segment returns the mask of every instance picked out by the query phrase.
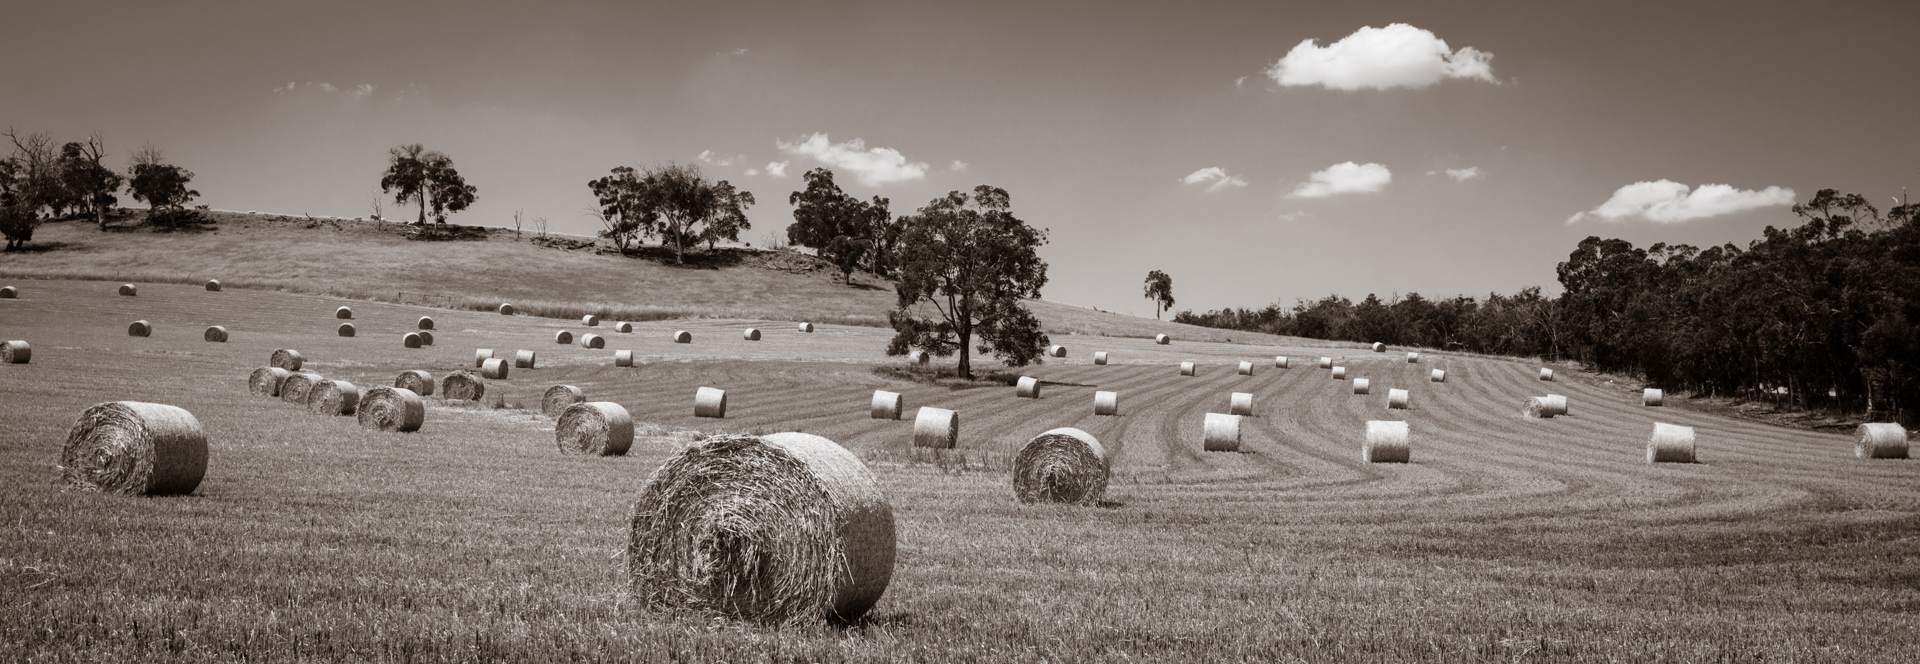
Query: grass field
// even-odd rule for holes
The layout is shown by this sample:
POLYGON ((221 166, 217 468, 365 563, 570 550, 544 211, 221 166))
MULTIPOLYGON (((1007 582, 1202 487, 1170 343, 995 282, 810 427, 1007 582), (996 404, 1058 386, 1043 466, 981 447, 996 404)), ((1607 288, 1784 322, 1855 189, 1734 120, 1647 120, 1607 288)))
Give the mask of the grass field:
POLYGON ((1912 661, 1920 641, 1920 461, 1854 459, 1849 436, 1784 429, 1675 408, 1640 408, 1634 387, 1563 370, 1557 383, 1538 382, 1532 364, 1427 351, 1418 365, 1358 349, 1059 335, 1070 356, 1022 372, 1046 380, 1039 400, 1014 399, 1011 386, 955 387, 879 377, 888 330, 830 324, 804 335, 782 320, 647 321, 598 351, 552 343, 555 329, 584 330, 571 321, 354 302, 357 338, 335 337, 334 298, 266 291, 205 292, 196 285, 144 284, 138 297, 117 297, 109 281, 23 281, 20 300, 0 300, 0 338, 32 341, 33 363, 0 368, 0 651, 13 661, 1094 661, 1912 661), (636 609, 621 583, 628 508, 652 469, 701 432, 783 430, 824 434, 868 460, 893 503, 901 542, 892 586, 866 621, 778 631, 636 609), (213 446, 207 481, 190 497, 134 498, 58 492, 54 465, 67 428, 85 407, 109 399, 173 403, 195 413, 213 446), (246 393, 246 376, 277 348, 299 348, 318 373, 371 387, 415 367, 438 375, 469 366, 474 348, 538 350, 540 367, 490 382, 482 404, 433 403, 421 432, 388 435, 246 393), (1023 506, 1013 500, 1007 462, 1026 438, 1059 425, 1087 429, 1115 454, 1113 483, 1102 508, 1023 506), (555 383, 628 406, 645 435, 626 458, 561 457, 537 398, 555 383), (1200 453, 1200 420, 1240 390, 1256 397, 1239 454, 1200 453), (1366 420, 1405 419, 1413 430, 1412 464, 1368 465, 1358 460, 1366 420), (1642 447, 1655 420, 1696 427, 1703 464, 1646 466, 1642 447), (912 410, 922 405, 957 409, 963 420, 958 450, 937 454, 909 447, 912 410), (1550 391, 1571 397, 1571 415, 1544 421, 1519 418, 1522 399, 1550 391), (868 420, 867 397, 878 387, 904 393, 908 420, 868 420), (693 419, 692 398, 700 385, 729 390, 727 420, 693 419), (1374 384, 1364 397, 1312 365, 1323 354, 1374 384), (437 319, 435 346, 406 350, 399 339, 423 313, 437 319), (1122 417, 1092 416, 1093 390, 1119 390, 1122 417), (1414 410, 1386 411, 1386 391, 1411 389, 1414 410), (228 344, 203 343, 200 330, 218 323, 232 330, 228 344), (634 350, 639 367, 613 368, 614 349, 634 350), (152 338, 125 336, 133 319, 153 321, 152 338), (1177 376, 1180 360, 1197 361, 1199 376, 1177 376), (1256 361, 1255 376, 1234 374, 1240 359, 1256 361), (1113 352, 1112 365, 1091 365, 1094 350, 1113 352), (1280 354, 1299 357, 1287 371, 1271 367, 1280 354), (670 343, 675 329, 691 331, 694 344, 670 343), (1430 368, 1448 369, 1445 384, 1425 380, 1430 368), (747 326, 763 329, 762 342, 741 340, 747 326))

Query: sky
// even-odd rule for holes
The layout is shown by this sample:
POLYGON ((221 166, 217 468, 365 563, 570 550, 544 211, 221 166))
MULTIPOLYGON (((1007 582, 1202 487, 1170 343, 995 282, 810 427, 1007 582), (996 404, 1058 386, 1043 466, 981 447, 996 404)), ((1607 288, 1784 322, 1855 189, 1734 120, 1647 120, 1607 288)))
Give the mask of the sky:
POLYGON ((1422 2, 944 3, 922 2, 186 2, 36 3, 8 9, 0 28, 0 124, 66 141, 101 132, 116 165, 147 143, 195 173, 200 202, 217 209, 356 217, 369 214, 389 147, 415 142, 450 155, 479 198, 451 222, 511 227, 516 210, 567 234, 597 232, 587 183, 615 167, 691 163, 756 195, 742 239, 763 247, 792 221, 789 197, 807 170, 827 166, 850 195, 887 197, 899 216, 951 191, 987 184, 1008 190, 1015 216, 1049 231, 1047 300, 1151 316, 1141 285, 1150 269, 1172 276, 1177 310, 1290 305, 1298 298, 1508 293, 1532 285, 1557 294, 1554 267, 1587 235, 1653 242, 1744 246, 1768 226, 1798 225, 1789 207, 1825 187, 1863 194, 1883 210, 1920 181, 1920 2, 1422 2))

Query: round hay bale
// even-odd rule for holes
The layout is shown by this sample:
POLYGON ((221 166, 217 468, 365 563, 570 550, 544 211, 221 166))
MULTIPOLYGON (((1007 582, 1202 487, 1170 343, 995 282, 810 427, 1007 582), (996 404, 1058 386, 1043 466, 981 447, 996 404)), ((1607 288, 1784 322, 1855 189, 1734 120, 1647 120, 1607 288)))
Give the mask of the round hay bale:
POLYGON ((1366 395, 1370 394, 1370 379, 1366 378, 1354 378, 1352 381, 1352 393, 1356 395, 1366 395))
POLYGON ((883 594, 891 578, 896 551, 893 513, 873 474, 855 455, 829 439, 802 432, 763 435, 715 435, 667 460, 647 482, 633 508, 627 563, 632 595, 653 608, 709 612, 757 623, 782 626, 826 619, 849 622, 867 613, 883 594))
POLYGON ((1276 356, 1274 360, 1274 367, 1276 368, 1285 369, 1290 368, 1290 359, 1286 356, 1276 356))
POLYGON ((338 326, 337 331, 338 336, 343 337, 355 337, 357 333, 357 328, 351 323, 343 323, 338 326))
POLYGON ((1662 389, 1647 388, 1643 390, 1643 406, 1650 407, 1662 407, 1664 403, 1664 394, 1662 389))
POLYGON ((1909 445, 1905 428, 1896 423, 1865 423, 1858 427, 1859 440, 1856 446, 1856 457, 1865 459, 1884 458, 1904 459, 1909 457, 1909 445))
POLYGON ((509 303, 503 303, 498 306, 497 311, 500 315, 505 315, 510 316, 515 314, 515 308, 509 303))
POLYGON ((1235 392, 1230 394, 1230 400, 1228 414, 1243 416, 1249 416, 1253 415, 1253 396, 1251 393, 1235 392))
POLYGON ((1335 380, 1346 380, 1346 368, 1343 366, 1335 366, 1331 368, 1331 378, 1335 380))
POLYGON ((1433 369, 1430 373, 1430 381, 1437 383, 1444 383, 1446 379, 1446 371, 1441 369, 1433 369))
POLYGON ((1647 444, 1646 453, 1647 463, 1694 463, 1696 459, 1695 436, 1693 427, 1656 423, 1647 444))
POLYGON ((1094 414, 1098 416, 1118 416, 1120 408, 1118 395, 1117 391, 1096 391, 1094 401, 1094 414))
POLYGON ((431 331, 423 331, 416 332, 420 338, 423 346, 431 346, 434 342, 434 337, 431 331))
POLYGON ((0 345, 0 364, 26 364, 30 362, 31 354, 31 348, 29 342, 22 340, 9 340, 0 345))
POLYGON ((1094 365, 1104 365, 1108 364, 1109 354, 1105 351, 1099 351, 1094 354, 1094 365))
POLYGON ((675 343, 686 344, 691 343, 692 337, 688 331, 680 330, 673 333, 673 342, 675 343))
POLYGON ((870 419, 899 420, 903 410, 903 398, 901 394, 894 392, 882 390, 875 390, 872 396, 870 406, 870 419))
POLYGON ((556 423, 556 443, 561 451, 603 456, 622 456, 630 449, 634 436, 634 424, 627 409, 614 402, 579 402, 563 408, 556 423))
POLYGON ((761 340, 761 334, 759 330, 752 328, 748 328, 743 333, 743 339, 747 341, 757 341, 761 340))
POLYGON ((1241 416, 1228 414, 1207 413, 1203 427, 1203 450, 1210 452, 1238 452, 1241 443, 1240 430, 1241 416))
POLYGON ((617 350, 614 355, 614 363, 616 367, 630 367, 634 366, 633 359, 633 351, 629 350, 617 350))
POLYGON ((1324 369, 1328 369, 1332 367, 1332 358, 1323 356, 1318 359, 1318 367, 1324 369))
POLYGON ((1530 397, 1523 408, 1523 416, 1530 418, 1548 419, 1558 415, 1566 415, 1566 397, 1557 395, 1549 395, 1542 397, 1530 397))
POLYGON ((482 377, 490 379, 503 380, 508 378, 510 369, 507 361, 501 358, 489 358, 483 362, 479 368, 482 377))
POLYGON ((205 291, 218 292, 222 290, 221 282, 216 279, 212 280, 208 280, 205 284, 205 291))
POLYGON ((204 331, 203 336, 204 341, 215 343, 223 343, 228 341, 229 335, 228 330, 223 326, 210 326, 204 331))
POLYGON ((1538 379, 1542 381, 1554 381, 1554 370, 1543 367, 1539 369, 1538 379))
POLYGON ((480 401, 484 396, 486 386, 479 376, 469 371, 462 370, 453 372, 442 378, 440 388, 442 398, 449 400, 480 401))
POLYGON ((1195 363, 1191 361, 1182 361, 1179 367, 1179 375, 1184 376, 1197 376, 1195 363))
POLYGON ((574 335, 570 331, 564 330, 560 330, 555 333, 554 338, 556 344, 563 345, 567 345, 573 343, 574 339, 574 335))
POLYGON ((1403 421, 1369 421, 1362 451, 1363 461, 1369 463, 1407 463, 1410 459, 1409 430, 1408 423, 1403 421))
POLYGON ((1048 357, 1061 358, 1065 358, 1067 350, 1063 345, 1050 345, 1047 351, 1048 357))
POLYGON ((251 373, 249 379, 249 391, 254 396, 275 398, 279 397, 282 384, 292 373, 280 367, 260 367, 251 373))
POLYGON ((360 398, 360 390, 350 382, 337 380, 323 379, 314 383, 306 402, 309 410, 314 413, 331 416, 354 415, 360 398))
POLYGON ((1018 379, 1016 386, 1016 397, 1036 399, 1040 398, 1040 385, 1038 380, 1034 378, 1024 376, 1018 379))
POLYGON ((917 413, 913 431, 913 443, 915 447, 925 447, 947 449, 955 448, 960 424, 957 412, 952 410, 932 407, 920 407, 917 413))
POLYGON ((301 372, 291 373, 282 383, 279 392, 279 397, 284 402, 302 406, 306 405, 312 389, 316 382, 324 378, 317 374, 301 372))
POLYGON ((0 299, 16 299, 18 295, 17 287, 9 286, 0 287, 0 299))
POLYGON ((336 309, 335 315, 336 319, 353 319, 353 312, 348 306, 341 306, 336 309))
POLYGON ((632 333, 633 329, 633 325, 629 322, 620 322, 613 326, 614 330, 620 333, 632 333))
POLYGON ((1165 334, 1156 334, 1155 339, 1155 343, 1159 345, 1169 345, 1171 341, 1171 337, 1165 334))
POLYGON ((1392 409, 1405 410, 1410 409, 1410 394, 1408 390, 1402 389, 1389 389, 1388 409, 1392 409))
POLYGON ((807 322, 800 322, 797 327, 798 331, 804 333, 812 333, 814 330, 814 324, 807 322))
POLYGON ((367 390, 361 397, 357 409, 357 420, 362 427, 381 431, 398 432, 416 432, 424 422, 425 405, 420 395, 408 389, 397 387, 378 386, 367 390))
POLYGON ((697 389, 694 412, 694 417, 713 418, 724 418, 726 409, 726 392, 721 389, 703 386, 697 389))
POLYGON ((557 417, 570 406, 586 401, 583 391, 579 387, 568 385, 554 385, 545 392, 542 398, 542 412, 547 415, 557 417))
POLYGON ((118 289, 118 294, 122 296, 137 296, 137 287, 132 284, 123 284, 118 289))
POLYGON ((1238 375, 1250 376, 1254 375, 1254 364, 1250 361, 1240 361, 1237 370, 1238 375))
POLYGON ((198 420, 188 411, 171 405, 126 401, 96 404, 83 412, 69 432, 61 456, 60 468, 64 490, 143 495, 190 494, 205 476, 208 458, 208 443, 198 420))
POLYGON ((1554 411, 1555 415, 1563 416, 1569 414, 1569 405, 1567 396, 1559 395, 1549 394, 1544 397, 1545 404, 1554 411))
POLYGON ((128 332, 129 336, 140 337, 149 337, 152 331, 150 323, 145 320, 137 320, 130 324, 128 328, 128 332))
POLYGON ((1417 364, 1420 360, 1420 354, 1417 352, 1408 352, 1406 355, 1406 360, 1408 364, 1417 364))
POLYGON ((420 396, 430 396, 434 395, 435 379, 431 374, 424 370, 408 370, 402 372, 397 376, 393 386, 406 389, 420 396))
POLYGON ((582 317, 581 322, 585 327, 596 327, 599 325, 600 319, 594 315, 589 314, 582 317))
POLYGON ((1386 344, 1379 342, 1375 342, 1371 344, 1372 351, 1378 353, 1384 353, 1386 349, 1386 344))
POLYGON ((583 348, 592 349, 605 349, 605 338, 593 333, 585 333, 580 336, 580 344, 583 348))
POLYGON ((435 330, 435 322, 431 317, 423 316, 416 321, 417 329, 422 330, 435 330))
POLYGON ((474 357, 474 367, 477 368, 483 366, 486 360, 494 358, 494 350, 482 348, 476 349, 474 357))
POLYGON ((921 366, 926 366, 930 361, 930 354, 923 350, 915 350, 908 353, 908 360, 912 363, 921 366))
POLYGON ((422 348, 424 344, 424 340, 419 333, 410 332, 403 335, 403 346, 406 348, 415 349, 422 348))
POLYGON ((1110 474, 1110 460, 1103 446, 1091 435, 1079 429, 1065 427, 1048 430, 1029 440, 1016 456, 1013 465, 1013 484, 1018 501, 1029 504, 1038 502, 1088 505, 1097 503, 1104 495, 1110 474))
POLYGON ((537 359, 537 352, 530 350, 518 350, 515 355, 513 367, 517 369, 530 369, 535 368, 537 359))

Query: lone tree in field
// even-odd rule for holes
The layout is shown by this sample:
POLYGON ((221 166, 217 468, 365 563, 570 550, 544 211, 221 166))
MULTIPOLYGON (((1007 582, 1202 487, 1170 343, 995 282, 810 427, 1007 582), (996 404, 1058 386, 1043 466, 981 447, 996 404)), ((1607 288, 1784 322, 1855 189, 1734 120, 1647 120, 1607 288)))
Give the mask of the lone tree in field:
POLYGON ((199 216, 185 206, 200 193, 187 187, 195 174, 182 167, 166 163, 166 157, 163 150, 148 144, 134 153, 129 171, 128 187, 134 200, 150 205, 149 221, 159 226, 173 227, 197 221, 199 216))
POLYGON ((55 206, 63 195, 57 160, 51 137, 45 133, 22 134, 10 129, 6 133, 12 144, 11 154, 0 160, 0 232, 7 238, 6 251, 22 248, 43 220, 41 212, 55 206))
POLYGON ((641 171, 628 167, 616 167, 611 175, 588 183, 601 205, 594 213, 609 227, 601 235, 611 238, 625 250, 622 235, 630 241, 635 234, 660 238, 675 249, 676 262, 683 264, 686 245, 706 242, 710 251, 718 240, 738 241, 739 232, 751 228, 743 210, 755 203, 753 193, 739 190, 726 181, 708 181, 697 166, 670 163, 641 171))
POLYGON ((805 191, 791 193, 788 201, 796 206, 793 215, 795 222, 787 228, 788 240, 793 244, 813 248, 840 268, 844 283, 849 283, 854 270, 866 258, 875 273, 883 273, 886 257, 898 232, 890 223, 889 200, 876 196, 869 204, 845 193, 833 181, 833 173, 827 168, 815 168, 804 175, 807 185, 805 191))
POLYGON ((1172 282, 1170 276, 1160 270, 1151 270, 1145 278, 1144 297, 1155 302, 1156 319, 1160 319, 1162 311, 1169 310, 1175 303, 1172 293, 1172 282))
POLYGON ((1025 366, 1041 356, 1050 341, 1022 300, 1039 297, 1046 280, 1047 264, 1037 256, 1037 248, 1046 242, 1046 231, 1032 228, 1009 212, 1009 194, 1002 189, 981 184, 970 194, 955 191, 920 208, 917 215, 902 218, 897 308, 889 313, 889 320, 896 333, 887 350, 889 355, 903 355, 917 347, 943 357, 959 351, 958 373, 972 379, 969 352, 978 336, 978 351, 1001 356, 1009 366, 1025 366))
MULTIPOLYGON (((598 207, 591 213, 606 226, 598 235, 613 241, 623 256, 630 247, 638 243, 640 235, 652 236, 658 233, 659 215, 648 199, 639 172, 630 167, 621 166, 613 169, 610 175, 589 182, 588 186, 598 200, 598 207)), ((516 212, 516 225, 519 218, 516 212)))
POLYGON ((126 181, 122 175, 104 165, 104 138, 95 133, 84 142, 68 142, 63 148, 60 160, 61 181, 69 199, 76 210, 92 216, 101 230, 105 229, 107 211, 117 204, 118 200, 115 194, 126 181))
POLYGON ((455 168, 451 157, 436 151, 427 151, 418 143, 391 148, 389 167, 383 175, 380 184, 383 192, 393 193, 397 204, 405 205, 411 200, 419 205, 419 215, 416 223, 432 232, 425 224, 429 206, 437 225, 444 225, 446 216, 465 209, 477 200, 477 188, 467 184, 455 168))

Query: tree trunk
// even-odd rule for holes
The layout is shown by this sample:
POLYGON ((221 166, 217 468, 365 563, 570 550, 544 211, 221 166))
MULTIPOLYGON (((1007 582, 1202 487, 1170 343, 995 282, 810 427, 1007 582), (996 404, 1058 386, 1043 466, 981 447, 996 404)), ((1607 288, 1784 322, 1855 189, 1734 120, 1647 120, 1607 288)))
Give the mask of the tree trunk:
POLYGON ((971 326, 966 324, 959 331, 959 358, 957 368, 960 377, 970 380, 973 378, 970 368, 970 348, 971 326))
POLYGON ((422 227, 422 231, 430 235, 432 228, 425 225, 425 192, 423 191, 417 195, 419 202, 419 215, 417 220, 417 224, 422 227))

